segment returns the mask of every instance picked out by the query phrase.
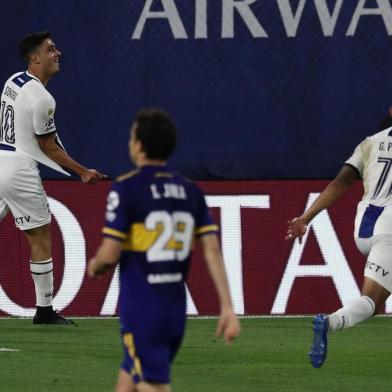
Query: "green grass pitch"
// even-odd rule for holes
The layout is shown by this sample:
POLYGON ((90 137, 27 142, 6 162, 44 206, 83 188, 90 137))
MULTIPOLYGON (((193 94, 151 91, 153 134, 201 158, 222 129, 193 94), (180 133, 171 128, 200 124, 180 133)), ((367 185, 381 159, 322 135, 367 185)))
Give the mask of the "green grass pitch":
MULTIPOLYGON (((377 317, 353 328, 330 335, 328 359, 321 369, 313 369, 309 364, 307 354, 312 337, 310 317, 298 318, 274 318, 242 319, 242 335, 232 346, 226 347, 221 340, 214 337, 215 319, 190 319, 183 345, 174 363, 172 375, 172 392, 212 392, 305 391, 391 391, 392 333, 392 318, 377 317)), ((0 390, 8 392, 19 391, 27 392, 34 391, 50 392, 63 391, 81 392, 86 391, 112 391, 122 354, 118 332, 118 319, 77 319, 78 327, 48 326, 34 326, 29 319, 0 319, 0 347, 19 351, 0 351, 0 390)))

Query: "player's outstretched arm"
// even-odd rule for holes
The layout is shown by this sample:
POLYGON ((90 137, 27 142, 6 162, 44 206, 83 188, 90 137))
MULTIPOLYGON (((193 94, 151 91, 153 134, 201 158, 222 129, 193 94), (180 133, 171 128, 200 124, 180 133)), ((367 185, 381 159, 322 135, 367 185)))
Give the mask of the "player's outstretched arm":
POLYGON ((220 303, 221 312, 216 331, 217 336, 222 336, 227 344, 231 342, 240 334, 240 324, 238 319, 234 312, 233 308, 226 274, 224 266, 223 259, 217 236, 214 234, 208 234, 201 237, 200 241, 211 278, 217 291, 220 303))
POLYGON ((89 277, 94 278, 105 273, 109 269, 117 263, 120 257, 122 250, 123 245, 122 242, 111 238, 104 238, 94 257, 89 260, 88 267, 88 273, 89 277))
POLYGON ((47 135, 41 135, 37 137, 38 142, 41 149, 47 156, 61 166, 66 168, 70 170, 79 176, 80 176, 82 182, 89 184, 95 184, 106 176, 99 172, 93 169, 88 169, 83 166, 71 158, 56 142, 56 133, 52 133, 47 135))
POLYGON ((298 237, 301 244, 302 238, 306 232, 307 226, 318 213, 334 204, 342 195, 358 178, 358 173, 354 168, 345 164, 335 179, 328 184, 328 185, 303 215, 290 221, 288 221, 288 227, 286 240, 291 240, 298 237))

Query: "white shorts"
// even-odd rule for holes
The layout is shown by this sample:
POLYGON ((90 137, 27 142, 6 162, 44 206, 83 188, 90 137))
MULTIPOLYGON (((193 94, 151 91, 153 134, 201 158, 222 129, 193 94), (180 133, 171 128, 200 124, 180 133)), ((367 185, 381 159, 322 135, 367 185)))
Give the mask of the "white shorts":
POLYGON ((388 234, 380 234, 367 238, 355 238, 356 245, 363 255, 367 256, 367 260, 364 271, 364 275, 376 282, 390 292, 392 292, 392 235, 388 234))
POLYGON ((36 161, 24 155, 11 151, 0 151, 0 220, 3 219, 9 210, 11 211, 17 227, 22 230, 27 230, 46 225, 51 222, 51 214, 46 194, 43 188, 36 161))

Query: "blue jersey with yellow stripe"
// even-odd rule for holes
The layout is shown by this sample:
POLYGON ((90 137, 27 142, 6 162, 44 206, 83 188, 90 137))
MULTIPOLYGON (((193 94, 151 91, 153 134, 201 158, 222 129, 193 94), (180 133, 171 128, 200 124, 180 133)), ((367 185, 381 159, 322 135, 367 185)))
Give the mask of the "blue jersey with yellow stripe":
POLYGON ((188 272, 193 242, 196 236, 217 232, 217 226, 213 224, 203 195, 197 185, 174 173, 165 166, 145 166, 124 176, 114 183, 108 195, 105 227, 103 229, 103 235, 123 242, 123 250, 120 261, 120 294, 119 303, 122 328, 144 335, 158 334, 169 336, 177 336, 183 333, 186 309, 185 282, 188 272))

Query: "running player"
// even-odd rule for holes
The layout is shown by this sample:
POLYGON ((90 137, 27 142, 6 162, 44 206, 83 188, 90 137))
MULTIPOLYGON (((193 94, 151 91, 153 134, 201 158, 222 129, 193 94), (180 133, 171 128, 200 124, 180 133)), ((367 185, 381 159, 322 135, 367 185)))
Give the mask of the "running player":
POLYGON ((313 322, 314 335, 313 342, 309 355, 312 365, 317 368, 321 366, 326 359, 328 332, 341 330, 358 324, 378 312, 390 295, 392 288, 392 141, 392 128, 388 128, 367 138, 357 146, 352 156, 347 161, 335 179, 331 182, 303 215, 290 221, 286 239, 293 239, 298 237, 300 241, 312 219, 322 210, 332 205, 358 178, 362 178, 364 189, 364 195, 358 206, 356 215, 354 236, 357 247, 367 259, 364 270, 364 277, 361 296, 329 316, 320 314, 315 316, 313 322))
POLYGON ((69 175, 63 168, 68 169, 79 175, 84 183, 93 184, 103 178, 102 174, 94 170, 89 170, 72 159, 65 151, 58 137, 54 120, 55 100, 45 88, 50 79, 59 71, 59 61, 61 53, 56 47, 48 32, 28 34, 19 44, 20 53, 27 63, 28 70, 14 74, 6 82, 1 96, 0 107, 0 221, 11 210, 17 227, 25 233, 31 248, 30 269, 35 286, 37 310, 32 322, 36 324, 55 324, 72 325, 72 321, 64 318, 55 312, 52 307, 53 289, 53 266, 49 226, 51 219, 51 215, 46 195, 41 182, 37 161, 64 174, 69 175))
POLYGON ((150 109, 139 113, 131 129, 129 148, 131 158, 139 169, 120 178, 113 185, 107 200, 106 223, 103 230, 104 238, 96 256, 90 260, 88 270, 90 277, 96 277, 120 261, 120 293, 119 304, 122 336, 124 347, 124 359, 118 376, 117 391, 170 391, 170 366, 179 347, 184 333, 186 310, 185 282, 189 268, 192 244, 195 236, 200 241, 208 267, 219 296, 221 311, 216 333, 223 336, 226 342, 231 342, 239 333, 240 328, 238 320, 233 311, 228 285, 217 237, 217 226, 212 222, 202 193, 196 185, 176 174, 166 166, 165 162, 174 150, 176 143, 176 129, 170 118, 162 111, 150 109))

